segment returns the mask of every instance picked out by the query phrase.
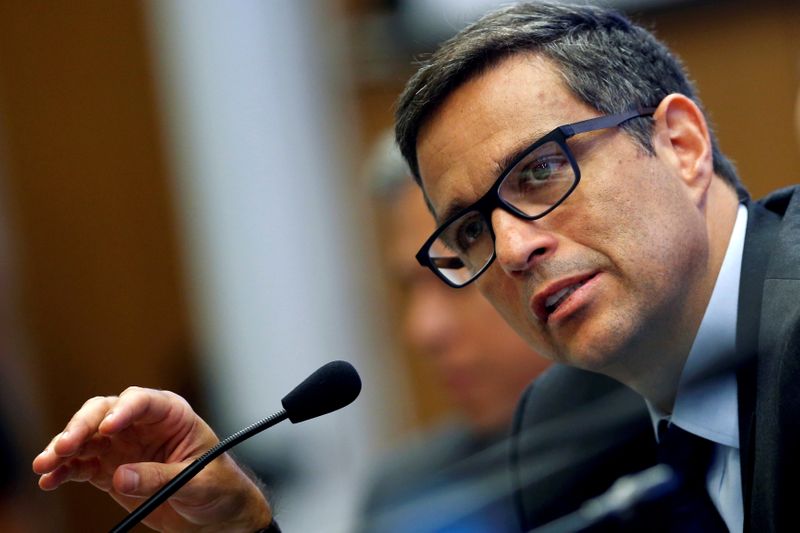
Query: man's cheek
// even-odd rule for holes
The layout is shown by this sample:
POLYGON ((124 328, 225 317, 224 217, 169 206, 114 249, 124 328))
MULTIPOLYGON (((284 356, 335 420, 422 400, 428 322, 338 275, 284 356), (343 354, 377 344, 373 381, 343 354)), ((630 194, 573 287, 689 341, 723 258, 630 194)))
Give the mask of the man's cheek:
POLYGON ((480 292, 498 311, 508 321, 513 321, 515 309, 515 302, 519 301, 518 287, 513 284, 509 278, 503 274, 502 269, 495 263, 484 275, 475 282, 480 292))

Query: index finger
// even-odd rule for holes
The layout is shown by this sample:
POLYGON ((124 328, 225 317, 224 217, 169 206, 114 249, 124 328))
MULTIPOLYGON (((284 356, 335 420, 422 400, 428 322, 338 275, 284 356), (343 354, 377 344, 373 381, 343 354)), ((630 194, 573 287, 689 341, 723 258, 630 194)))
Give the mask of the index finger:
POLYGON ((126 389, 119 397, 111 411, 106 414, 99 426, 100 433, 107 435, 112 435, 121 431, 136 423, 143 424, 154 424, 167 421, 176 425, 182 421, 194 419, 194 413, 186 401, 178 395, 168 391, 151 389, 133 386, 126 389))
POLYGON ((115 396, 105 397, 97 396, 86 401, 83 405, 72 417, 62 432, 54 437, 42 453, 34 459, 34 470, 39 473, 51 471, 80 450, 82 446, 92 438, 97 432, 100 424, 117 400, 115 396))

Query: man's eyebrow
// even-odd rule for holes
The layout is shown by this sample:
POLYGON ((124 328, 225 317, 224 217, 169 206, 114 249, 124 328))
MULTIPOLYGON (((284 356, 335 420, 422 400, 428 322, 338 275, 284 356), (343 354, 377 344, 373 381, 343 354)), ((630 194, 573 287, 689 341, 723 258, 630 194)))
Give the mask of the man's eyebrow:
POLYGON ((443 212, 441 216, 437 215, 437 211, 434 206, 426 190, 422 186, 423 197, 428 210, 432 216, 437 227, 437 228, 445 221, 458 212, 470 205, 463 202, 457 201, 449 205, 443 212))
POLYGON ((497 164, 498 172, 497 177, 499 177, 501 173, 506 171, 510 165, 518 159, 534 144, 540 140, 545 136, 553 132, 557 128, 544 131, 542 130, 536 130, 527 136, 524 141, 520 142, 517 146, 500 159, 497 164))
POLYGON ((461 202, 456 202, 452 204, 445 209, 442 217, 438 216, 435 208, 432 203, 432 202, 427 193, 423 189, 423 196, 428 209, 433 217, 437 227, 447 220, 453 215, 469 205, 461 202))
MULTIPOLYGON (((447 218, 439 218, 436 213, 436 210, 433 205, 431 200, 426 192, 423 188, 423 197, 428 210, 431 215, 432 216, 437 227, 441 224, 443 220, 447 220, 447 218)), ((447 212, 454 212, 456 211, 449 210, 447 212)))
POLYGON ((463 202, 458 201, 449 205, 442 213, 441 217, 437 216, 434 210, 432 209, 437 225, 441 225, 444 221, 448 220, 457 213, 473 204, 467 204, 463 202))

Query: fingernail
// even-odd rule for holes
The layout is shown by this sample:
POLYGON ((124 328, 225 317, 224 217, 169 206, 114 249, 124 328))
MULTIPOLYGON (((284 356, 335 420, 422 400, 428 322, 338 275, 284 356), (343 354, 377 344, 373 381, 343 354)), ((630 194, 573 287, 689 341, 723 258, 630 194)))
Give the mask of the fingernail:
POLYGON ((110 412, 105 416, 101 422, 100 426, 104 426, 112 422, 115 416, 115 415, 114 411, 110 412))
POLYGON ((131 494, 138 488, 140 477, 138 473, 132 470, 126 468, 122 470, 120 491, 124 494, 131 494))

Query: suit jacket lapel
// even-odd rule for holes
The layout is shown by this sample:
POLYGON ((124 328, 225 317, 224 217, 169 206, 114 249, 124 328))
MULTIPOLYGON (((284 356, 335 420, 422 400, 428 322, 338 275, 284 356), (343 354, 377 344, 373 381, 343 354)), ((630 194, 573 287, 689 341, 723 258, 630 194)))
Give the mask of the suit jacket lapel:
POLYGON ((753 440, 754 434, 756 376, 759 324, 761 309, 763 285, 779 218, 756 203, 748 203, 748 221, 743 254, 740 281, 737 324, 737 360, 742 363, 737 373, 738 386, 740 448, 741 471, 743 492, 745 532, 749 530, 754 454, 753 440))

